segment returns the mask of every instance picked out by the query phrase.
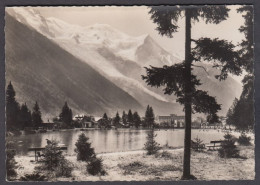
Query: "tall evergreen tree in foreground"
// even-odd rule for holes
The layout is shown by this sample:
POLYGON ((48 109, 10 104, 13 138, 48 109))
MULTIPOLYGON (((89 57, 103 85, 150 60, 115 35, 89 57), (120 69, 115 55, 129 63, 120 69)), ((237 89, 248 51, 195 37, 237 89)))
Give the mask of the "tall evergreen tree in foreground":
POLYGON ((13 129, 17 129, 18 125, 18 120, 19 108, 19 104, 16 100, 15 98, 15 94, 16 94, 11 82, 11 80, 7 87, 6 92, 6 124, 7 130, 13 129))
POLYGON ((164 66, 160 68, 151 66, 150 68, 146 68, 147 75, 142 77, 148 85, 157 87, 161 86, 165 86, 164 93, 171 95, 173 92, 177 97, 177 102, 184 106, 185 114, 185 132, 184 151, 183 174, 182 179, 196 179, 190 172, 190 158, 191 136, 191 118, 192 113, 206 113, 209 119, 212 118, 217 119, 217 112, 221 109, 215 98, 209 95, 206 91, 198 90, 197 87, 201 84, 199 79, 194 75, 192 73, 193 68, 196 67, 203 68, 203 65, 197 65, 199 62, 204 61, 212 62, 214 68, 218 68, 220 70, 220 74, 214 77, 220 80, 225 80, 230 72, 236 75, 241 75, 241 60, 238 52, 234 51, 235 46, 232 43, 225 40, 206 38, 202 38, 195 40, 191 38, 191 33, 192 23, 198 22, 204 20, 206 24, 211 23, 217 24, 227 19, 229 10, 226 6, 215 6, 161 6, 151 7, 149 12, 154 23, 157 24, 157 30, 162 36, 173 37, 173 33, 178 32, 178 20, 184 16, 185 18, 185 59, 183 62, 169 66, 164 66), (194 41, 194 47, 191 49, 191 42, 194 41))
POLYGON ((233 107, 233 114, 231 115, 232 119, 233 125, 235 125, 237 129, 242 130, 254 129, 254 85, 253 62, 253 55, 254 51, 253 38, 253 6, 247 5, 246 5, 237 9, 238 12, 242 14, 245 20, 245 24, 239 28, 239 31, 245 35, 245 39, 240 43, 240 48, 241 46, 240 52, 242 56, 243 63, 243 67, 247 73, 247 74, 242 81, 243 85, 243 89, 240 97, 235 107, 233 107))
POLYGON ((72 111, 69 107, 66 101, 65 103, 60 114, 60 118, 63 123, 64 123, 68 126, 70 126, 72 122, 72 111))
POLYGON ((35 127, 40 127, 43 121, 42 121, 40 108, 37 101, 36 100, 34 107, 33 106, 32 119, 32 125, 35 127))

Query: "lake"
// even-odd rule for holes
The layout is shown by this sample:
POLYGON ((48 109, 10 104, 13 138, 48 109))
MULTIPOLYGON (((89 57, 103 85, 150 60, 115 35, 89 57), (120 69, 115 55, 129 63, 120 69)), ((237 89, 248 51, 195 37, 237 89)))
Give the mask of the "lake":
MULTIPOLYGON (((17 152, 17 155, 33 155, 33 153, 28 153, 28 147, 42 147, 46 146, 46 139, 50 140, 54 139, 60 143, 65 144, 68 148, 67 153, 70 155, 76 154, 74 152, 75 144, 78 138, 78 134, 85 133, 94 148, 96 153, 111 152, 117 152, 143 149, 144 145, 146 141, 147 134, 150 130, 125 129, 111 130, 89 130, 81 131, 79 128, 74 130, 54 131, 49 131, 45 133, 30 134, 26 135, 15 136, 7 138, 15 142, 15 148, 17 152)), ((156 140, 161 146, 166 144, 173 147, 180 147, 184 146, 184 129, 166 130, 163 129, 154 131, 157 135, 156 140)), ((219 130, 203 130, 193 129, 192 132, 192 139, 199 137, 204 143, 208 143, 212 140, 216 140, 223 139, 224 133, 219 130)))

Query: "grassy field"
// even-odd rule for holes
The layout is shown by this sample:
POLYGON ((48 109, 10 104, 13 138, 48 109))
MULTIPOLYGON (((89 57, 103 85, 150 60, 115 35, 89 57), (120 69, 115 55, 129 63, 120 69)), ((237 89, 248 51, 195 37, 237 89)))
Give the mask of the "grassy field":
MULTIPOLYGON (((107 173, 105 176, 93 176, 87 173, 86 168, 86 163, 77 161, 75 156, 65 156, 71 163, 72 161, 74 167, 72 173, 72 177, 66 178, 61 177, 57 178, 53 177, 48 180, 53 181, 150 181, 165 180, 169 181, 174 180, 180 180, 182 173, 183 149, 177 149, 173 150, 167 150, 161 151, 156 155, 149 156, 143 151, 134 151, 118 153, 111 153, 101 154, 97 155, 103 159, 104 168, 107 173)), ((253 180, 255 177, 255 161, 254 146, 238 146, 240 150, 240 154, 241 158, 234 158, 230 159, 220 158, 217 151, 209 151, 197 152, 193 151, 191 157, 191 173, 196 176, 200 180, 253 180)), ((33 162, 34 158, 32 157, 17 156, 16 161, 18 162, 19 168, 17 169, 18 175, 17 179, 25 174, 29 174, 33 173, 35 167, 40 164, 33 162)))

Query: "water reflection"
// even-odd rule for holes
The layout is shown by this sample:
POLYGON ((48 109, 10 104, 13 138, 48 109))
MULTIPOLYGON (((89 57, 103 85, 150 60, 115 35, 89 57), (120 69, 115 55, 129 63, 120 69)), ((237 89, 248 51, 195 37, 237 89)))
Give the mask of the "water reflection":
MULTIPOLYGON (((16 145, 17 155, 28 155, 28 147, 42 147, 46 146, 46 139, 54 139, 60 143, 65 144, 68 148, 67 154, 74 155, 75 144, 79 136, 82 132, 86 134, 95 149, 96 153, 107 152, 114 152, 143 149, 144 145, 146 141, 147 133, 151 131, 147 130, 121 129, 116 130, 88 130, 84 131, 76 130, 52 131, 45 133, 26 135, 16 136, 10 139, 14 141, 16 145)), ((156 141, 162 146, 166 144, 173 147, 179 147, 184 145, 184 130, 180 129, 179 130, 156 130, 155 133, 157 134, 156 141)), ((223 133, 216 130, 207 131, 199 130, 192 130, 192 138, 198 137, 204 141, 204 143, 208 143, 212 140, 216 140, 223 139, 223 133)))

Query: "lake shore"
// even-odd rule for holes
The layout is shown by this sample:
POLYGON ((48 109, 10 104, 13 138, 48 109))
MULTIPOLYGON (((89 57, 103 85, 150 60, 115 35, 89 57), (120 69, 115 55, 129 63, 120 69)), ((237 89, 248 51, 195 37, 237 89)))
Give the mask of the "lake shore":
MULTIPOLYGON (((47 139, 51 140, 54 139, 61 144, 67 146, 67 154, 72 155, 74 154, 75 144, 77 142, 78 136, 82 133, 86 134, 90 141, 93 148, 95 148, 96 153, 119 152, 131 151, 136 150, 142 150, 147 139, 148 130, 119 129, 120 130, 90 130, 86 131, 76 130, 52 131, 45 133, 23 135, 10 137, 6 138, 6 142, 10 141, 14 143, 14 148, 16 151, 17 155, 33 155, 32 151, 28 153, 28 148, 37 147, 45 147, 47 143, 46 142, 47 139)), ((174 148, 183 147, 184 145, 184 130, 179 129, 177 130, 156 130, 155 133, 157 134, 156 141, 162 146, 166 145, 174 148)), ((198 137, 204 142, 202 143, 208 144, 212 141, 217 140, 222 140, 225 132, 218 130, 209 130, 197 129, 192 131, 192 140, 194 140, 198 137)), ((254 142, 254 133, 248 133, 247 136, 250 136, 253 144, 254 142)), ((238 138, 241 133, 233 131, 231 134, 238 138)))
MULTIPOLYGON (((76 159, 76 155, 66 155, 66 157, 73 165, 72 177, 66 178, 61 177, 53 179, 48 179, 51 181, 145 181, 168 180, 180 180, 182 173, 183 152, 183 148, 178 149, 169 149, 162 151, 160 151, 158 155, 147 156, 144 150, 130 151, 126 152, 106 153, 98 154, 97 156, 103 159, 104 170, 108 173, 104 176, 93 176, 87 173, 86 168, 86 163, 77 161, 76 159)), ((191 173, 196 176, 200 180, 253 180, 255 177, 255 160, 254 145, 250 146, 238 146, 240 154, 243 158, 234 158, 230 159, 220 158, 217 151, 208 151, 198 152, 192 151, 191 160, 191 173)), ((19 166, 17 170, 18 175, 17 179, 24 175, 33 173, 35 167, 41 163, 36 163, 33 156, 16 156, 15 159, 19 166)))

